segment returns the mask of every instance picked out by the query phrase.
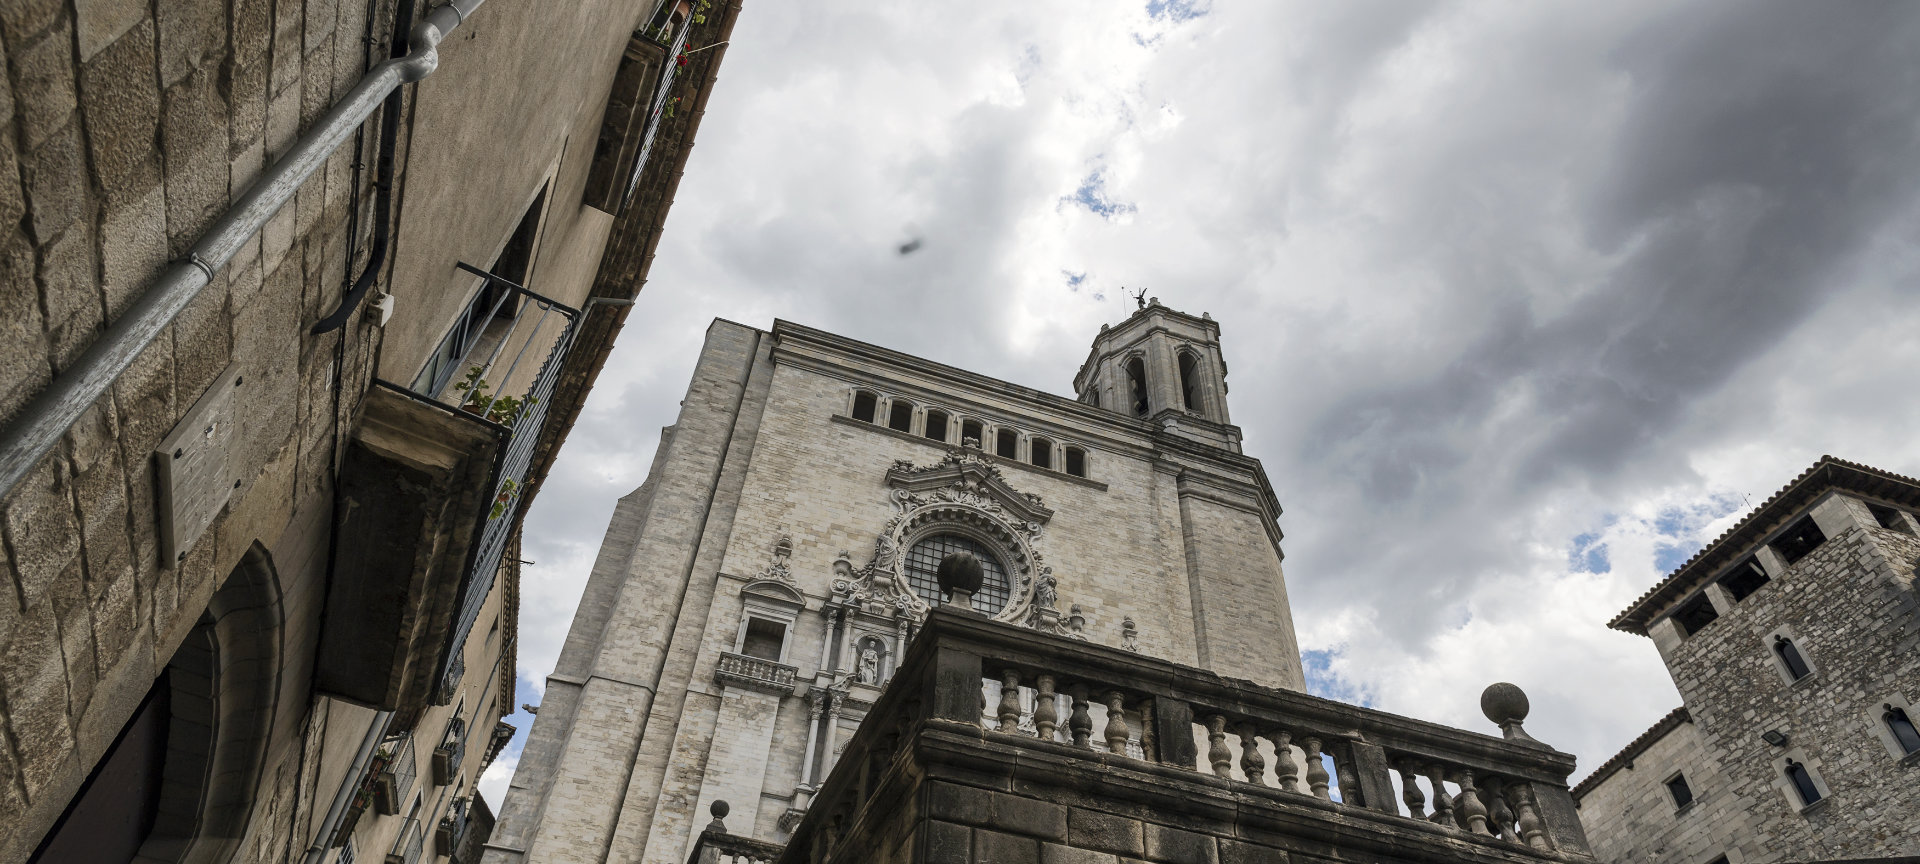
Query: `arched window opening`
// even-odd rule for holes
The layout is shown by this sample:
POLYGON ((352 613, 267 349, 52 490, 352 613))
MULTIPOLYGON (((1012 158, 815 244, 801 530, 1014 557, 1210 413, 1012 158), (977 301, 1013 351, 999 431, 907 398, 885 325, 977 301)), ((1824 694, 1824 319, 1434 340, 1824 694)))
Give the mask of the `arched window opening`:
POLYGON ((971 608, 988 615, 998 614, 1006 605, 1010 595, 1010 584, 1004 567, 994 553, 984 545, 967 536, 956 534, 938 534, 918 541, 910 549, 905 561, 905 570, 909 586, 916 594, 931 605, 940 605, 945 599, 940 590, 936 576, 939 565, 948 555, 963 551, 973 554, 980 562, 984 576, 980 590, 974 592, 971 608))
POLYGON ((225 860, 234 856, 253 805, 279 687, 282 604, 279 585, 264 549, 256 543, 208 602, 204 612, 157 678, 142 702, 34 856, 39 861, 154 861, 225 860))
POLYGON ((1066 472, 1072 476, 1081 477, 1087 477, 1085 451, 1077 447, 1068 446, 1065 450, 1064 459, 1066 472))
POLYGON ((1797 681, 1810 674, 1810 668, 1793 642, 1785 636, 1777 636, 1773 644, 1773 649, 1787 670, 1790 678, 1797 681))
POLYGON ((854 398, 852 415, 855 420, 871 423, 875 421, 877 401, 875 394, 865 391, 858 391, 854 398))
POLYGON ((1789 759, 1786 764, 1785 771, 1786 776, 1802 802, 1803 806, 1809 806, 1821 800, 1822 796, 1813 780, 1811 775, 1802 763, 1789 759))
POLYGON ((926 414, 924 437, 940 441, 946 441, 949 421, 946 413, 935 410, 929 410, 926 414))
POLYGON ((1040 468, 1052 469, 1052 444, 1048 439, 1035 437, 1030 443, 1030 460, 1033 465, 1040 468))
POLYGON ((1179 355, 1178 366, 1184 407, 1190 411, 1199 411, 1201 399, 1197 390, 1199 384, 1198 359, 1192 352, 1182 351, 1179 355))
POLYGON ((1085 398, 1086 404, 1096 408, 1100 407, 1100 401, 1098 389, 1090 389, 1087 393, 1085 398))
POLYGON ((1129 359, 1125 365, 1131 397, 1131 408, 1135 416, 1144 417, 1148 415, 1148 402, 1145 367, 1141 357, 1136 356, 1129 359))
POLYGON ((1010 459, 1017 459, 1017 447, 1018 437, 1015 431, 1005 428, 997 430, 995 454, 1010 459))
POLYGON ((1827 539, 1817 523, 1809 515, 1802 518, 1784 531, 1772 544, 1775 549, 1791 566, 1824 543, 1827 539))
POLYGON ((892 404, 890 409, 888 427, 897 431, 910 432, 914 405, 909 402, 902 400, 895 400, 892 404))
POLYGON ((962 423, 962 445, 978 448, 983 447, 984 432, 982 424, 977 421, 968 420, 962 423))
POLYGON ((1884 703, 1882 719, 1905 755, 1920 752, 1920 733, 1904 708, 1884 703))

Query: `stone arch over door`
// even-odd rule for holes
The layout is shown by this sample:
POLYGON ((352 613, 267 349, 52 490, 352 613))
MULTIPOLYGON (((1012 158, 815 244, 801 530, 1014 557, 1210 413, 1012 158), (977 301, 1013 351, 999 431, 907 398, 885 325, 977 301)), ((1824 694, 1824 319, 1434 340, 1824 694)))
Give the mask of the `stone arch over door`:
POLYGON ((164 786, 153 829, 135 861, 141 864, 164 862, 224 862, 232 858, 246 832, 260 784, 281 681, 285 612, 280 583, 266 550, 256 542, 210 600, 199 621, 167 665, 172 707, 163 772, 164 786))

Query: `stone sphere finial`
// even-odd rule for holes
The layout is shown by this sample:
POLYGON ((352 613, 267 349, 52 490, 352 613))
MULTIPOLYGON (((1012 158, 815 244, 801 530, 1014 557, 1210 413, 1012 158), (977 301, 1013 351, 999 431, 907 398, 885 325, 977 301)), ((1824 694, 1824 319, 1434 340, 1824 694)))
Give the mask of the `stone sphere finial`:
POLYGON ((1527 695, 1518 686, 1504 681, 1489 686, 1482 692, 1481 707, 1484 715, 1502 729, 1505 738, 1522 742, 1539 743, 1524 731, 1522 724, 1531 709, 1527 695))
POLYGON ((939 586, 945 593, 964 592, 970 594, 979 590, 984 580, 984 571, 977 557, 968 552, 960 551, 949 554, 943 558, 937 570, 936 579, 939 586))

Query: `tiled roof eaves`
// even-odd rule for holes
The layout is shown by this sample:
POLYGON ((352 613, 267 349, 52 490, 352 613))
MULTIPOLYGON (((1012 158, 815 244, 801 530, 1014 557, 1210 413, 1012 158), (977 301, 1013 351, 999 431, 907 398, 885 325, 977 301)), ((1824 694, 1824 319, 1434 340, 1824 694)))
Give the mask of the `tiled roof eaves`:
POLYGON ((1656 742, 1683 723, 1691 722, 1691 716, 1683 704, 1664 716, 1619 752, 1598 767, 1595 771, 1572 788, 1571 793, 1576 802, 1610 776, 1629 764, 1656 742))
POLYGON ((1748 545, 1766 535, 1805 504, 1833 487, 1920 506, 1920 480, 1826 455, 1651 588, 1608 623, 1611 628, 1644 636, 1655 612, 1697 588, 1736 555, 1744 553, 1748 545))

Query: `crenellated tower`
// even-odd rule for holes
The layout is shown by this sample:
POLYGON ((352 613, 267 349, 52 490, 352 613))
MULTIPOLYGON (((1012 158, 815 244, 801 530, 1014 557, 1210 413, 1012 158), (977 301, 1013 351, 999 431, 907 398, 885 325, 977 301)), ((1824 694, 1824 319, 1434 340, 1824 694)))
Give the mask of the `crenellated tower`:
POLYGON ((1103 326, 1074 382, 1074 392, 1083 403, 1151 422, 1181 436, 1240 453, 1241 431, 1231 424, 1227 403, 1226 364, 1221 351, 1218 323, 1205 313, 1198 317, 1162 306, 1154 297, 1118 326, 1103 326))

